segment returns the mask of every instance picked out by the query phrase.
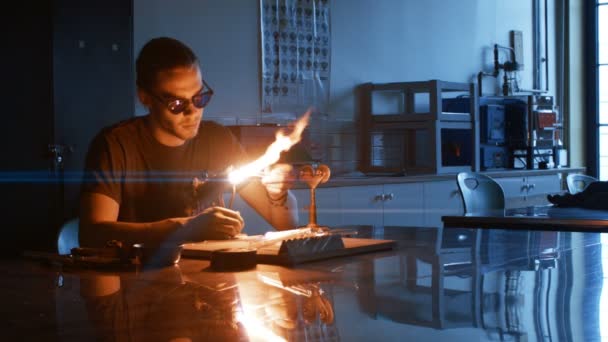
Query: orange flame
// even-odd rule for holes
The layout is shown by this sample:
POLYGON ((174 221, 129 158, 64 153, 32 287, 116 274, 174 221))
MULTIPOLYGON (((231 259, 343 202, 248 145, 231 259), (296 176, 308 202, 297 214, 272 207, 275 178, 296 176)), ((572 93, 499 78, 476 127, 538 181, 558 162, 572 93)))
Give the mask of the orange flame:
POLYGON ((238 184, 250 177, 258 174, 267 167, 275 163, 279 160, 281 152, 289 150, 294 145, 300 141, 302 133, 308 124, 311 112, 309 109, 302 117, 295 122, 295 126, 291 134, 287 135, 284 134, 283 130, 279 130, 276 134, 275 141, 268 147, 263 155, 254 161, 235 170, 230 172, 227 177, 232 184, 238 184))

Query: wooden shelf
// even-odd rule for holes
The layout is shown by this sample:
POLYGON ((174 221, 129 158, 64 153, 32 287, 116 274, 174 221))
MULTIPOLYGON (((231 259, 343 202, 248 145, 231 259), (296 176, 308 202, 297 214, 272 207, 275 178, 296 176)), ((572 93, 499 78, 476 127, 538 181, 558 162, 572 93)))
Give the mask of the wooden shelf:
POLYGON ((418 82, 368 83, 360 85, 357 90, 359 104, 360 158, 359 170, 365 173, 376 172, 390 172, 410 174, 440 173, 479 170, 479 147, 478 100, 475 84, 448 82, 436 80, 418 82), (447 101, 449 93, 455 94, 453 103, 447 101), (447 108, 445 104, 452 104, 452 107, 461 107, 462 111, 453 110, 459 108, 447 108))

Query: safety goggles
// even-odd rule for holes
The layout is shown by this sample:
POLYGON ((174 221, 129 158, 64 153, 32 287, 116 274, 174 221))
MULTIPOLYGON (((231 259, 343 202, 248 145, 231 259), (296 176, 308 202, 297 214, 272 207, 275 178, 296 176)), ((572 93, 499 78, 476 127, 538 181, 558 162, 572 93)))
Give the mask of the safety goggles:
POLYGON ((204 88, 199 92, 193 96, 189 99, 180 98, 164 99, 151 91, 148 91, 148 93, 161 103, 165 105, 168 110, 173 114, 177 115, 185 111, 189 107, 191 102, 195 107, 203 109, 210 101, 214 92, 204 80, 203 81, 204 88))

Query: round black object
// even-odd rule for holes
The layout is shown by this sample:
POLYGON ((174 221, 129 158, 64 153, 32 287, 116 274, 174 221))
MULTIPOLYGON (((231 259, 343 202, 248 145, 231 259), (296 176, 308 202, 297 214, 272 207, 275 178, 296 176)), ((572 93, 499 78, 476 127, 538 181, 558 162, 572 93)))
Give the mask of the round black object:
POLYGON ((135 264, 141 265, 141 266, 154 268, 170 266, 178 263, 181 257, 181 253, 183 249, 183 245, 172 245, 170 244, 158 246, 149 246, 142 244, 134 244, 132 249, 135 259, 135 264))
POLYGON ((210 258, 211 268, 216 271, 240 271, 255 268, 256 264, 256 249, 236 248, 234 249, 223 249, 212 252, 210 258))

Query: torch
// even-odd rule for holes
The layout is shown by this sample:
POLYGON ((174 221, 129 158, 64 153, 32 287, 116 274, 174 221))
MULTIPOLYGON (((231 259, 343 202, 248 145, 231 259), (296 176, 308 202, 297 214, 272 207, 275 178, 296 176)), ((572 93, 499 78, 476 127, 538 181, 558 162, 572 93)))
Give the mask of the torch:
POLYGON ((193 187, 195 190, 195 196, 197 200, 206 203, 211 203, 217 201, 220 206, 226 207, 231 209, 233 204, 236 191, 236 184, 232 183, 228 180, 228 175, 232 167, 230 167, 226 170, 219 173, 210 173, 206 171, 201 174, 201 179, 197 178, 193 179, 193 187), (224 204, 223 194, 228 188, 232 191, 228 206, 224 204))
POLYGON ((263 170, 267 167, 277 162, 280 158, 282 152, 287 151, 301 140, 301 134, 308 124, 311 111, 309 110, 299 119, 294 123, 294 127, 290 134, 285 134, 284 130, 280 130, 276 133, 275 140, 271 145, 269 145, 264 154, 252 162, 243 166, 228 172, 228 182, 233 185, 233 196, 231 199, 232 202, 234 195, 236 185, 240 184, 252 177, 260 177, 263 170))
POLYGON ((198 200, 204 200, 208 202, 219 197, 220 205, 224 206, 221 194, 230 188, 231 192, 228 208, 232 208, 236 192, 237 186, 243 184, 251 178, 259 178, 263 176, 262 172, 267 167, 276 163, 280 158, 282 152, 287 151, 301 140, 301 135, 308 124, 311 111, 309 110, 299 119, 294 124, 293 130, 288 134, 281 130, 277 131, 274 142, 268 146, 264 154, 255 160, 238 168, 230 167, 226 170, 215 174, 203 173, 203 180, 199 180, 195 179, 196 196, 198 200))

